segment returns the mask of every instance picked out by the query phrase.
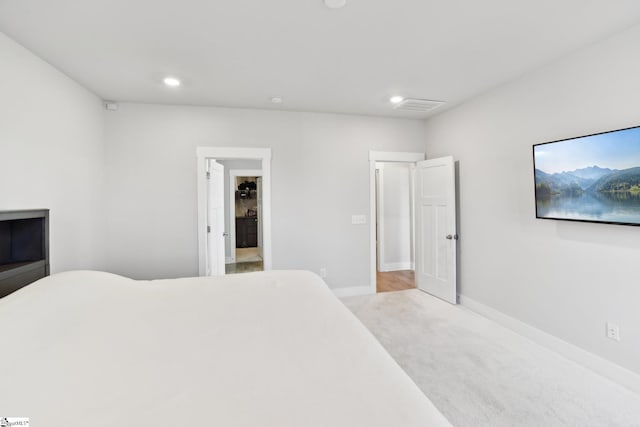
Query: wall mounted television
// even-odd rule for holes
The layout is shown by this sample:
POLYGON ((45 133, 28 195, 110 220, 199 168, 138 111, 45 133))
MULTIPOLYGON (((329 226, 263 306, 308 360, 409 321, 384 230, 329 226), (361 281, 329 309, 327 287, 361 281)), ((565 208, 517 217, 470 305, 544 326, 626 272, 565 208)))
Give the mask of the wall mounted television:
POLYGON ((640 225, 640 126, 533 145, 536 211, 536 218, 630 225, 640 225))

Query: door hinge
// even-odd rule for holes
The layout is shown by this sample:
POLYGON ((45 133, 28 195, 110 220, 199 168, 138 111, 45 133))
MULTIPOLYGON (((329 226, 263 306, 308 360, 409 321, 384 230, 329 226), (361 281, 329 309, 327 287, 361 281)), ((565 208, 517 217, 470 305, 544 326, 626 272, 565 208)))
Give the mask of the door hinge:
POLYGON ((210 172, 206 172, 206 178, 209 179, 210 179, 211 175, 210 172))
POLYGON ((207 233, 210 233, 211 231, 211 227, 209 226, 207 226, 207 233))

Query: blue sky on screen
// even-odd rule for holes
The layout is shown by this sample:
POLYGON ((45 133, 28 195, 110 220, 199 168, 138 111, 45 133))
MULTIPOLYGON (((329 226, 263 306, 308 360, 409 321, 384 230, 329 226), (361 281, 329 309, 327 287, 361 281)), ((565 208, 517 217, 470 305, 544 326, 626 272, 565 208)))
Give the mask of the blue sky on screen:
POLYGON ((578 138, 560 142, 541 145, 534 147, 535 163, 536 168, 548 173, 554 173, 579 169, 595 165, 602 168, 618 169, 620 170, 640 166, 640 127, 613 132, 578 138))

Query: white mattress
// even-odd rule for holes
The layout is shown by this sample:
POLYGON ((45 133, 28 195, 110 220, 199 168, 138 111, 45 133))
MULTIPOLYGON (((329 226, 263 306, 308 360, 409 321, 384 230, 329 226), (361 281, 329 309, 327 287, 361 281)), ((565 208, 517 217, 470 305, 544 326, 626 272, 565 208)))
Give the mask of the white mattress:
POLYGON ((449 426, 447 421, 358 320, 337 300, 317 275, 299 271, 264 272, 221 277, 149 281, 137 281, 105 273, 81 271, 52 275, 0 300, 0 417, 29 417, 31 425, 52 427, 147 426, 369 426, 449 426))

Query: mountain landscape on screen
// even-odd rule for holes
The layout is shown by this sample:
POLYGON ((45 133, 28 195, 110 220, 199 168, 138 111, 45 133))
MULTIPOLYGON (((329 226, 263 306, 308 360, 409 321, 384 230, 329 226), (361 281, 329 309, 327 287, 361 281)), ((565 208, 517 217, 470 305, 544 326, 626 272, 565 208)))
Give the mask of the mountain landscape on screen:
POLYGON ((636 167, 623 170, 614 170, 607 168, 601 168, 596 165, 568 172, 564 172, 551 174, 546 173, 539 169, 535 169, 536 191, 539 198, 549 198, 555 195, 578 195, 584 192, 617 192, 622 193, 626 192, 640 194, 640 167, 636 167))
POLYGON ((627 129, 554 142, 534 145, 534 159, 536 210, 536 217, 640 225, 640 127, 627 129))

